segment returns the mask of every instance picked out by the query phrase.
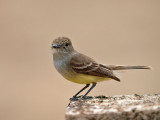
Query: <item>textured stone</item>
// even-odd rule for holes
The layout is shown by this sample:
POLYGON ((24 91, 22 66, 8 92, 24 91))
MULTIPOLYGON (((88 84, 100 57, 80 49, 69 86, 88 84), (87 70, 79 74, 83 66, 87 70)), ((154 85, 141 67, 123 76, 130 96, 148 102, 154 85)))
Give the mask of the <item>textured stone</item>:
POLYGON ((81 98, 80 98, 76 101, 71 101, 69 105, 66 109, 65 116, 66 120, 160 120, 160 94, 148 95, 141 95, 136 94, 132 95, 128 95, 108 96, 104 96, 90 97, 89 99, 85 100, 81 100, 81 98))

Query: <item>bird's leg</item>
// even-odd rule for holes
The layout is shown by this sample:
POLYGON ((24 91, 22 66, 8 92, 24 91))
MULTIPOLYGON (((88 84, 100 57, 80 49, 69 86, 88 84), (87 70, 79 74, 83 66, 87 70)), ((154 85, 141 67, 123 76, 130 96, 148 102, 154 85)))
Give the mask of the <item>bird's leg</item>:
POLYGON ((76 98, 78 94, 79 94, 88 87, 89 87, 90 84, 85 84, 87 85, 83 88, 77 93, 72 97, 76 98))
POLYGON ((90 84, 86 84, 86 86, 84 87, 71 98, 69 99, 72 100, 76 100, 77 95, 79 94, 88 87, 89 87, 90 84))
POLYGON ((88 93, 95 87, 97 83, 93 83, 91 87, 82 98, 83 99, 85 99, 88 93))

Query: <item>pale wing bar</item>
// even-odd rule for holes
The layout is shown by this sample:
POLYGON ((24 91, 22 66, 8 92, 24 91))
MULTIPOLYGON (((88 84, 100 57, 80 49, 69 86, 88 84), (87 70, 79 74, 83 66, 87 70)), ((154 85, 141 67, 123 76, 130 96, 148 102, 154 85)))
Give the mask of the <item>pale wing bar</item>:
POLYGON ((115 76, 112 71, 113 70, 111 70, 106 67, 102 67, 101 64, 96 63, 94 60, 86 56, 81 54, 82 55, 74 55, 71 60, 71 63, 70 63, 72 67, 73 70, 78 73, 90 75, 101 77, 111 78, 115 80, 120 81, 120 79, 115 76))

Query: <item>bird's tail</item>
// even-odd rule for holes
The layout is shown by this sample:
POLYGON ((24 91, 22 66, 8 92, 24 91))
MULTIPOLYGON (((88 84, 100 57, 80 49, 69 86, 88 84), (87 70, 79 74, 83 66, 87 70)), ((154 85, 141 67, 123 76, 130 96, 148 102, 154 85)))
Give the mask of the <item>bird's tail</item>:
POLYGON ((151 67, 147 66, 132 66, 118 65, 110 65, 106 67, 110 68, 108 69, 115 70, 123 70, 136 69, 151 69, 151 67))

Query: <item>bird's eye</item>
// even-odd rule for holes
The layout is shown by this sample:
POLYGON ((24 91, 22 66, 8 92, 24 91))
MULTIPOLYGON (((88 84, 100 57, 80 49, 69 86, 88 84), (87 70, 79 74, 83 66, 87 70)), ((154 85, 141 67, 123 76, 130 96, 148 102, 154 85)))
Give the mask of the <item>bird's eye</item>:
POLYGON ((70 44, 66 43, 65 46, 68 46, 70 44))

